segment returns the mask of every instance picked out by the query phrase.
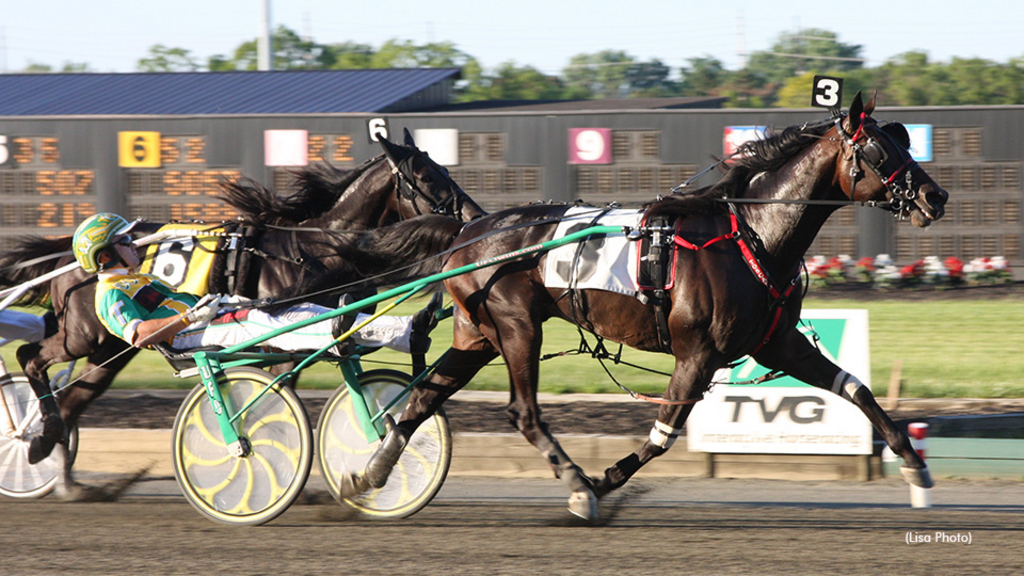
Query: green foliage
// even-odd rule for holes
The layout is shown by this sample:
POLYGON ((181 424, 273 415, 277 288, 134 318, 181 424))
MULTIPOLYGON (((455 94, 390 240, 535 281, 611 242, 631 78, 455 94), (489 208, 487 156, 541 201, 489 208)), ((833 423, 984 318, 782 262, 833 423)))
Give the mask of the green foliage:
POLYGON ((22 72, 31 74, 36 73, 52 73, 56 72, 63 73, 81 73, 92 72, 88 63, 83 63, 65 62, 60 70, 55 70, 51 65, 42 63, 30 62, 22 72))
POLYGON ((514 62, 509 61, 499 65, 494 75, 485 77, 479 76, 476 82, 470 82, 460 95, 460 101, 495 100, 536 100, 559 99, 564 95, 564 88, 557 78, 545 75, 533 67, 517 67, 514 62))
POLYGON ((634 58, 623 51, 607 50, 594 54, 579 54, 572 57, 568 66, 563 69, 563 77, 566 85, 586 93, 591 94, 593 98, 621 98, 628 95, 629 81, 627 75, 629 68, 635 64, 634 58))
POLYGON ((861 46, 839 42, 836 34, 826 30, 810 28, 799 30, 794 34, 782 33, 769 51, 754 52, 751 56, 746 68, 771 84, 780 85, 790 78, 811 71, 834 70, 841 74, 861 67, 864 63, 860 58, 861 46))
POLYGON ((193 72, 200 69, 201 65, 191 54, 189 50, 178 48, 169 48, 159 43, 150 48, 150 55, 137 61, 137 69, 141 72, 193 72))

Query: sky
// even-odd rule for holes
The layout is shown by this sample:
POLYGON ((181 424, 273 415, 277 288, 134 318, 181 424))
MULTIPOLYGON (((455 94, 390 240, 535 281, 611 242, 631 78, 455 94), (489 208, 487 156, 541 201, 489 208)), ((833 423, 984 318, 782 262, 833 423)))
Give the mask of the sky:
MULTIPOLYGON (((641 61, 657 58, 676 71, 691 58, 712 56, 733 71, 741 66, 743 53, 769 50, 781 34, 814 27, 835 32, 842 43, 860 45, 868 67, 877 67, 893 56, 912 50, 924 50, 933 62, 976 57, 1003 63, 1024 55, 1024 3, 1020 0, 927 1, 861 0, 852 2, 737 0, 704 1, 612 0, 564 1, 408 0, 277 0, 270 8, 272 26, 284 25, 322 44, 351 41, 378 47, 390 39, 410 40, 417 44, 446 41, 478 59, 488 72, 505 62, 532 66, 549 75, 559 74, 573 55, 618 49, 641 61)), ((66 63, 87 63, 93 72, 132 72, 155 44, 186 49, 201 62, 214 55, 230 55, 237 46, 260 35, 262 0, 0 0, 0 71, 20 71, 31 63, 47 64, 58 70, 66 63)))

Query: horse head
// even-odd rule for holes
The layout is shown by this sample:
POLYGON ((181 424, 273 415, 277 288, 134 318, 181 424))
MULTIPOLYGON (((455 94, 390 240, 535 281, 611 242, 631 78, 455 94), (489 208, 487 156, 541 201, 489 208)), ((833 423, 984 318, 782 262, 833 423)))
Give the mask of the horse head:
POLYGON ((836 120, 836 129, 843 144, 837 168, 840 187, 849 199, 856 201, 885 201, 889 210, 901 219, 910 219, 917 227, 925 227, 943 217, 948 195, 913 159, 909 151, 910 139, 906 128, 900 123, 878 124, 871 116, 876 103, 873 96, 865 105, 859 91, 851 104, 849 114, 836 120))
POLYGON ((426 213, 433 213, 456 218, 462 221, 469 221, 487 214, 459 186, 451 177, 447 169, 430 158, 428 154, 417 147, 407 128, 404 132, 405 140, 404 145, 395 144, 381 136, 379 141, 393 173, 398 194, 399 210, 403 219, 414 217, 426 213))

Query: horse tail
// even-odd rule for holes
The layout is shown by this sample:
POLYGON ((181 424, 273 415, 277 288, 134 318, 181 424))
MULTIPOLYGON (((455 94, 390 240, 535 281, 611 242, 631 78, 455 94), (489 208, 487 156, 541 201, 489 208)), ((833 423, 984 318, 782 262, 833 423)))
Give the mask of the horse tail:
MULTIPOLYGON (((0 286, 11 287, 33 280, 44 274, 55 270, 69 261, 72 239, 71 235, 54 238, 46 238, 35 236, 30 236, 18 242, 13 248, 0 257, 0 286)), ((49 297, 49 283, 44 283, 31 289, 14 303, 21 305, 43 305, 49 297)))
POLYGON ((425 215, 364 233, 358 246, 350 247, 339 247, 337 253, 347 264, 316 274, 304 274, 295 282, 275 295, 266 309, 271 312, 280 311, 298 300, 314 301, 326 306, 333 306, 331 299, 343 293, 365 294, 381 287, 398 285, 440 272, 444 262, 441 254, 451 246, 464 224, 447 216, 425 215))
POLYGON ((388 285, 424 277, 440 272, 446 259, 440 256, 452 246, 465 224, 449 217, 438 215, 424 215, 370 231, 362 236, 354 263, 364 276, 375 276, 386 275, 388 285))

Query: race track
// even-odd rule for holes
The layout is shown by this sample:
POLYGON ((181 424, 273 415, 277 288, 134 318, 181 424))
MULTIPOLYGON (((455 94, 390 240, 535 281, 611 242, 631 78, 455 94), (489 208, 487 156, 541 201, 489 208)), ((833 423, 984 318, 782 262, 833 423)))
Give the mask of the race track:
POLYGON ((368 521, 353 517, 318 490, 313 479, 303 499, 274 522, 259 528, 237 528, 214 524, 200 516, 177 494, 174 483, 166 479, 140 483, 117 503, 63 503, 51 497, 34 501, 0 500, 2 573, 23 576, 42 574, 389 574, 517 574, 700 574, 776 574, 795 575, 854 574, 943 575, 1024 573, 1024 554, 1019 546, 1024 535, 1024 485, 1018 482, 945 481, 934 490, 934 508, 910 509, 905 484, 895 479, 872 482, 794 482, 757 480, 639 479, 602 503, 602 521, 590 527, 565 512, 563 491, 555 480, 450 478, 436 501, 414 517, 397 521, 368 521))

